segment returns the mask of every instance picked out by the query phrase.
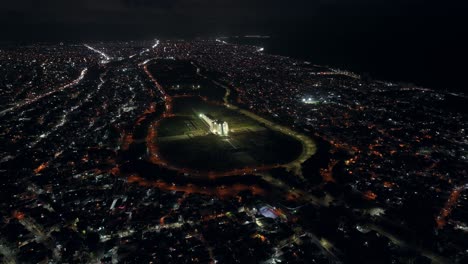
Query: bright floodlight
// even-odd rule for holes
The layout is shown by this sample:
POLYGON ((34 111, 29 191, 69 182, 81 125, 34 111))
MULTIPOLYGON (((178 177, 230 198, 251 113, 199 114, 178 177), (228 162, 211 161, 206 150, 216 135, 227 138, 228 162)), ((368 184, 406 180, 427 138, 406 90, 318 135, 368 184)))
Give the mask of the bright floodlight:
POLYGON ((200 118, 204 121, 209 128, 210 132, 216 135, 223 136, 228 136, 229 132, 229 127, 227 122, 219 120, 212 119, 212 117, 203 114, 199 114, 200 118))
POLYGON ((318 102, 311 97, 307 97, 309 98, 302 98, 302 102, 306 104, 313 104, 318 102))

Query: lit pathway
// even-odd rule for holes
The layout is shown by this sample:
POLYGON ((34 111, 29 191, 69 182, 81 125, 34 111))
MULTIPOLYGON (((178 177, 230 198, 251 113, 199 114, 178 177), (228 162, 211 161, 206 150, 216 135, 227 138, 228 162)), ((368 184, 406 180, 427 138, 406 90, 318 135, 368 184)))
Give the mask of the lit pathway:
POLYGON ((289 135, 302 143, 303 150, 300 156, 293 161, 283 166, 293 171, 297 175, 302 176, 301 165, 304 162, 315 154, 317 150, 315 142, 310 138, 287 127, 279 125, 275 123, 257 115, 251 112, 240 108, 236 106, 229 103, 230 89, 229 87, 218 82, 212 81, 216 84, 226 89, 226 93, 224 97, 224 105, 231 110, 235 110, 256 121, 263 124, 269 128, 276 131, 289 135))

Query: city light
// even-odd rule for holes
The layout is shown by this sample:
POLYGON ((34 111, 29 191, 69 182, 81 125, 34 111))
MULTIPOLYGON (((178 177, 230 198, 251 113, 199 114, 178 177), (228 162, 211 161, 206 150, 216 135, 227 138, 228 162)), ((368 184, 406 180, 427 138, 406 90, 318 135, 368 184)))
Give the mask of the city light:
POLYGON ((355 73, 270 54, 257 45, 226 44, 224 39, 163 40, 99 42, 84 44, 31 44, 0 49, 1 97, 3 103, 0 110, 2 143, 0 162, 2 169, 2 223, 0 239, 0 258, 8 263, 73 263, 77 262, 168 263, 270 263, 320 262, 327 263, 363 262, 382 263, 390 262, 453 263, 466 258, 462 238, 467 229, 468 185, 464 176, 466 172, 467 119, 454 102, 466 102, 465 95, 366 79, 355 73))
POLYGON ((314 104, 319 102, 317 101, 311 97, 306 97, 308 98, 302 98, 302 102, 306 104, 314 104))

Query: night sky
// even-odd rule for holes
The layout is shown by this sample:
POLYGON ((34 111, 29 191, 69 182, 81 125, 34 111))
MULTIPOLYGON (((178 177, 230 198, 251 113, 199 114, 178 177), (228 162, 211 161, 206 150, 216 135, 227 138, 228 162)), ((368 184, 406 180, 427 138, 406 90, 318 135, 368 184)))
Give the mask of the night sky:
POLYGON ((1 2, 0 17, 2 28, 1 41, 38 41, 151 39, 155 37, 172 37, 185 38, 197 36, 209 37, 225 35, 265 34, 280 37, 296 54, 287 54, 307 58, 319 63, 348 67, 354 70, 370 72, 378 77, 415 82, 419 84, 440 88, 453 88, 460 90, 464 82, 460 76, 462 72, 455 65, 464 63, 467 29, 465 25, 467 8, 459 1, 391 0, 83 0, 79 1, 49 0, 11 0, 1 2), (396 70, 394 75, 383 75, 403 63, 402 69, 396 70), (439 72, 443 75, 434 78, 439 72))
POLYGON ((105 0, 82 0, 78 1, 48 0, 16 0, 14 1, 2 1, 0 12, 0 19, 3 25, 7 25, 3 38, 7 39, 63 37, 68 38, 83 38, 101 36, 105 38, 131 38, 144 37, 157 33, 171 36, 231 34, 248 33, 283 33, 291 31, 305 31, 330 30, 375 31, 376 26, 387 33, 396 30, 434 30, 438 33, 437 23, 447 26, 456 27, 456 20, 464 15, 464 10, 458 6, 440 2, 419 0, 414 1, 394 0, 278 0, 105 0))

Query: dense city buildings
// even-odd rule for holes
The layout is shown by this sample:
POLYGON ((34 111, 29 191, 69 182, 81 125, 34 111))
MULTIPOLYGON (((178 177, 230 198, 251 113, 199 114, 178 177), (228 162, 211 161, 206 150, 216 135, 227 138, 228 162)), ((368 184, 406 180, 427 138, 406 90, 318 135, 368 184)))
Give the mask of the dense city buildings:
POLYGON ((466 95, 371 79, 351 72, 266 53, 261 47, 231 44, 225 39, 38 44, 0 47, 0 218, 0 261, 6 263, 466 263, 468 259, 468 187, 467 176, 468 148, 466 95))

